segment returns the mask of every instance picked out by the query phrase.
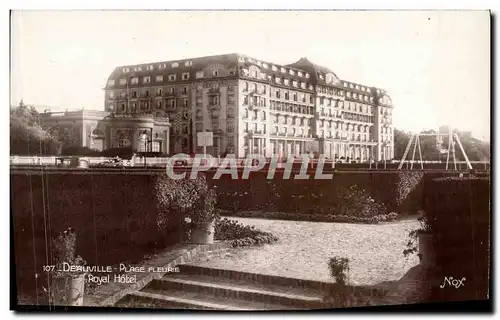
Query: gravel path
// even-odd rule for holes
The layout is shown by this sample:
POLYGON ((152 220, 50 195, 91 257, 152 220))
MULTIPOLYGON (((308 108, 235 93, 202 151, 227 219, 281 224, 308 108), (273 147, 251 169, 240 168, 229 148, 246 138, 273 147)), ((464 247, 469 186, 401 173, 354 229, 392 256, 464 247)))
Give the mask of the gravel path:
POLYGON ((418 258, 414 255, 407 259, 403 255, 409 231, 417 228, 419 223, 415 220, 409 220, 376 225, 337 223, 328 223, 296 221, 273 220, 230 217, 246 225, 252 225, 261 230, 271 232, 279 237, 279 242, 261 247, 234 249, 224 257, 218 257, 201 261, 196 264, 202 266, 231 269, 242 271, 322 281, 333 281, 329 274, 329 270, 327 265, 329 258, 336 256, 349 258, 349 283, 353 285, 374 284, 384 281, 399 279, 412 267, 418 264, 418 258))

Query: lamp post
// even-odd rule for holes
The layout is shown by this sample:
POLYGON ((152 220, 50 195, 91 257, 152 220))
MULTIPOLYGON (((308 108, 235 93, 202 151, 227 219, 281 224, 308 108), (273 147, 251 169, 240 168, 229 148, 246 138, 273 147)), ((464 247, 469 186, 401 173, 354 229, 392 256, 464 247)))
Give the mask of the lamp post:
POLYGON ((140 136, 141 140, 145 141, 144 142, 144 166, 146 169, 147 165, 147 158, 146 160, 147 147, 148 143, 149 143, 153 140, 149 140, 148 137, 148 131, 146 130, 144 130, 140 136))

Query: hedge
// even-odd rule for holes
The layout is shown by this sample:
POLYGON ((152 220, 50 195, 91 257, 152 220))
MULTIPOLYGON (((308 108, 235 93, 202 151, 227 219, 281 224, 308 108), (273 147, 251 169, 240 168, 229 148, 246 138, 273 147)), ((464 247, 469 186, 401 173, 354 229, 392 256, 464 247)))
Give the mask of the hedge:
POLYGON ((224 175, 218 180, 212 180, 211 183, 218 186, 218 203, 220 209, 236 212, 241 211, 255 211, 341 215, 345 215, 349 205, 346 200, 352 186, 356 186, 356 192, 365 194, 367 198, 372 198, 376 204, 382 204, 385 208, 367 215, 370 217, 391 212, 417 212, 422 204, 423 172, 417 171, 411 172, 395 171, 393 172, 335 172, 332 180, 284 180, 279 177, 268 181, 266 172, 255 172, 250 174, 250 179, 231 180, 230 175, 224 175))
POLYGON ((452 300, 462 300, 487 299, 488 293, 490 266, 490 178, 466 177, 462 178, 454 177, 434 179, 426 182, 425 199, 425 211, 433 232, 437 254, 436 259, 437 264, 442 273, 443 278, 452 276, 456 279, 466 278, 465 286, 459 289, 452 288, 436 289, 434 293, 437 299, 452 300))
POLYGON ((110 174, 83 172, 59 172, 55 171, 46 174, 32 173, 28 174, 18 173, 11 173, 11 206, 18 293, 27 293, 36 289, 40 292, 47 284, 41 266, 53 264, 50 239, 68 227, 75 228, 77 235, 77 252, 86 260, 88 265, 114 265, 120 263, 139 261, 146 255, 179 241, 180 237, 178 223, 172 222, 162 230, 157 224, 158 217, 157 202, 154 192, 155 183, 159 177, 155 174, 110 174))

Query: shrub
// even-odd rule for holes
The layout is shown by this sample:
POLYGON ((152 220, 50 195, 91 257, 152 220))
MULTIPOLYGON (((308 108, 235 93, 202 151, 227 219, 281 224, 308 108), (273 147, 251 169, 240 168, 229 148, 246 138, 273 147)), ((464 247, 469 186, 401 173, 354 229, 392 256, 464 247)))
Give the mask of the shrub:
POLYGON ((330 258, 328 265, 330 271, 330 275, 335 279, 337 284, 345 285, 347 281, 349 269, 349 259, 347 258, 343 258, 333 257, 335 258, 330 258))
POLYGON ((62 232, 53 240, 53 244, 54 262, 56 267, 53 273, 54 276, 62 276, 69 277, 76 276, 80 274, 79 272, 63 272, 63 263, 66 263, 72 266, 85 265, 86 261, 81 258, 81 256, 76 254, 76 233, 71 227, 62 232))
POLYGON ((233 247, 244 246, 256 245, 260 245, 268 243, 272 243, 278 241, 278 238, 270 233, 258 230, 253 226, 247 226, 237 222, 237 221, 224 218, 216 221, 215 228, 215 240, 232 240, 231 243, 233 247))
POLYGON ((211 221, 218 219, 218 213, 215 209, 216 201, 217 197, 214 188, 209 188, 205 175, 199 174, 196 179, 191 179, 187 178, 175 180, 170 178, 166 174, 158 176, 155 186, 155 192, 158 202, 159 213, 158 214, 157 223, 160 228, 165 228, 170 220, 178 221, 188 217, 191 221, 191 227, 211 221))

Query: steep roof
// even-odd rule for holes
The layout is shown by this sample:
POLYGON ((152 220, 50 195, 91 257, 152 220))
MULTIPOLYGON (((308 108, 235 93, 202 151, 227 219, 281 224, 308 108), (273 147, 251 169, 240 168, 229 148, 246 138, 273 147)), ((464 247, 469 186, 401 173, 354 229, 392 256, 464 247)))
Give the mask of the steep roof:
POLYGON ((314 84, 326 84, 325 77, 326 74, 331 73, 338 79, 338 76, 332 71, 328 68, 323 66, 318 65, 310 61, 305 57, 301 57, 297 62, 290 64, 286 65, 286 67, 289 67, 303 70, 311 74, 311 79, 314 84), (323 74, 323 79, 320 79, 319 74, 323 74))

